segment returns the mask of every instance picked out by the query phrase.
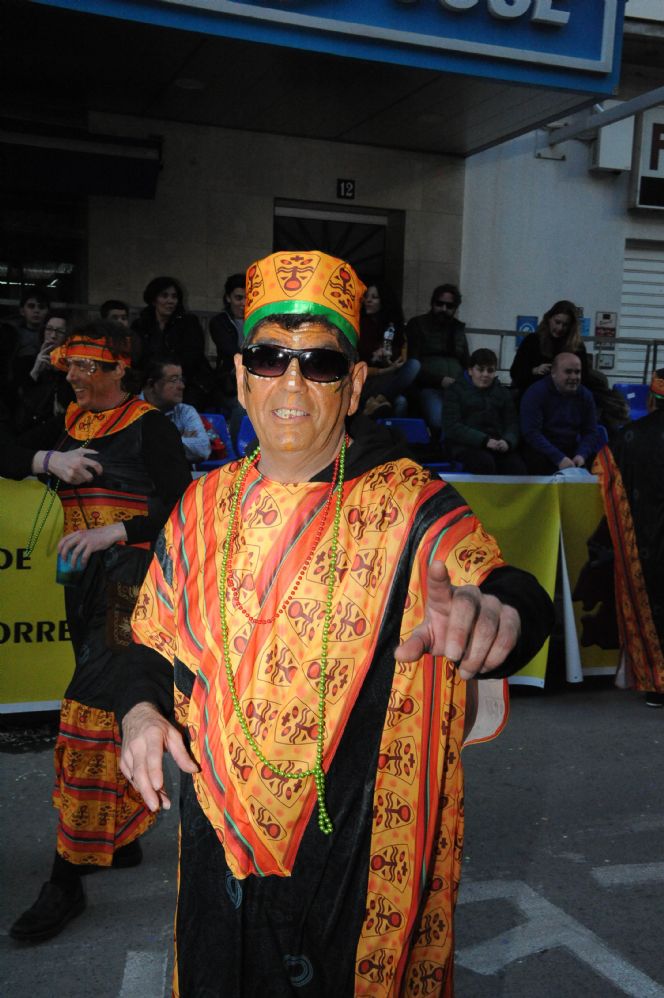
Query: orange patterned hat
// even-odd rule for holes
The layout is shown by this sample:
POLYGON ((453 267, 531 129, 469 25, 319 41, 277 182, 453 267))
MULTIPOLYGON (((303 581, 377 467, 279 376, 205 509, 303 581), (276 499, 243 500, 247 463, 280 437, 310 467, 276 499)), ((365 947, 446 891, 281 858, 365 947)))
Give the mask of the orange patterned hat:
POLYGON ((350 265, 342 260, 317 251, 285 251, 272 254, 252 264, 247 270, 244 336, 248 336, 257 323, 271 315, 312 313, 333 323, 347 338, 353 346, 357 345, 359 334, 360 306, 366 288, 350 265))
POLYGON ((659 398, 664 398, 664 370, 653 371, 652 380, 650 386, 650 391, 659 398))

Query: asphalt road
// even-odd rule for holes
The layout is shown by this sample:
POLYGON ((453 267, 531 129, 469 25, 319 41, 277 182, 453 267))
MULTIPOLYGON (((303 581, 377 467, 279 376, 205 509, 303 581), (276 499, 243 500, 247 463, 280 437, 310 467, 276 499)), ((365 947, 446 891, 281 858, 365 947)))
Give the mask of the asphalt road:
MULTIPOLYGON (((457 912, 456 998, 664 998, 664 711, 645 708, 641 696, 594 684, 552 692, 513 690, 512 716, 505 732, 494 743, 465 750, 467 831, 463 882, 457 912)), ((1 994, 19 998, 160 998, 168 991, 171 969, 171 930, 176 884, 176 814, 165 814, 144 842, 145 862, 135 870, 104 872, 87 878, 88 909, 57 938, 35 947, 19 947, 6 936, 11 921, 35 898, 51 864, 55 821, 49 798, 52 775, 49 737, 44 736, 27 751, 0 753, 4 887, 0 900, 1 994)))

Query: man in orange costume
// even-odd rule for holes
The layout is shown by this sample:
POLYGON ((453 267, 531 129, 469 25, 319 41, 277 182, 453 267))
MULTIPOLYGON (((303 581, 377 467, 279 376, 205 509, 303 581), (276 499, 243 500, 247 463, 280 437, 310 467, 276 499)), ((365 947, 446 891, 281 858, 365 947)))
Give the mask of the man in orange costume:
POLYGON ((664 368, 653 372, 650 388, 648 415, 625 425, 598 454, 594 469, 600 480, 607 520, 614 551, 614 574, 617 616, 623 667, 619 671, 618 684, 643 691, 648 707, 664 708, 664 368))
POLYGON ((134 684, 125 697, 123 770, 153 809, 170 804, 163 787, 162 754, 166 747, 183 770, 175 993, 183 996, 341 996, 452 995, 453 910, 460 874, 463 826, 462 744, 474 721, 487 738, 504 716, 505 675, 528 662, 549 631, 552 610, 547 596, 531 576, 504 565, 496 544, 452 487, 430 476, 386 429, 354 415, 367 372, 356 351, 363 286, 349 264, 319 252, 275 253, 248 268, 243 352, 236 357, 239 398, 251 418, 260 445, 244 458, 196 481, 171 516, 134 612, 134 684), (483 721, 482 702, 492 700, 492 728, 483 721), (167 721, 174 686, 176 726, 167 721))

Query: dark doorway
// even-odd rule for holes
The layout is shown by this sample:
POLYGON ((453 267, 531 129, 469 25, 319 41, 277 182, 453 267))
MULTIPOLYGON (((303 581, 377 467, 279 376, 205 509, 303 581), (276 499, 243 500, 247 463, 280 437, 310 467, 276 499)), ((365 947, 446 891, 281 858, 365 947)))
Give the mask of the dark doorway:
POLYGON ((318 250, 346 260, 351 263, 366 284, 383 280, 400 299, 402 293, 403 271, 404 211, 341 207, 328 204, 276 199, 274 213, 273 251, 318 250))

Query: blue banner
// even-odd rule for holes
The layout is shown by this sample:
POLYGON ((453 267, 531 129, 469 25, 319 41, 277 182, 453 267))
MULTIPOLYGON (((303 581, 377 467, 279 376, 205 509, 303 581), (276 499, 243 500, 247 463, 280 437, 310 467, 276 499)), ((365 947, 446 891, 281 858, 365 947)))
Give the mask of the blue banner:
POLYGON ((611 92, 617 84, 625 0, 393 0, 159 0, 37 0, 51 5, 277 45, 308 49, 340 55, 545 86, 554 86, 598 94, 611 92))

